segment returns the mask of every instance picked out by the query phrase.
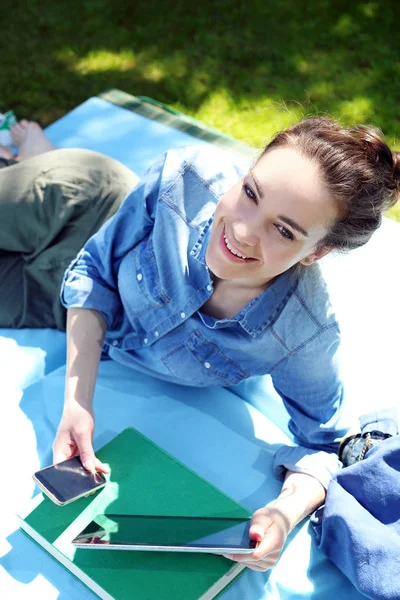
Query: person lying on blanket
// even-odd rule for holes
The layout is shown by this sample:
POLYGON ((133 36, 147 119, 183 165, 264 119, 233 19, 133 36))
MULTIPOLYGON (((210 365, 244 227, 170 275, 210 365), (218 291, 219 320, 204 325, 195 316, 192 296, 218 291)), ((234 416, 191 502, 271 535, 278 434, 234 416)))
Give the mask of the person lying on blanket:
POLYGON ((8 156, 8 167, 0 171, 1 260, 0 273, 2 292, 1 326, 64 328, 66 306, 68 350, 64 409, 54 444, 55 463, 79 453, 87 470, 108 471, 93 452, 94 413, 92 403, 99 360, 106 357, 167 381, 188 386, 230 386, 256 375, 269 374, 290 415, 290 428, 299 446, 282 446, 275 455, 275 469, 284 479, 279 498, 254 512, 250 536, 259 543, 252 555, 230 557, 262 572, 275 565, 290 530, 323 503, 329 480, 340 465, 336 454, 339 439, 347 432, 347 424, 340 421, 346 395, 339 365, 340 331, 318 261, 332 250, 348 251, 366 243, 381 223, 382 213, 396 202, 400 185, 400 159, 388 148, 380 131, 368 126, 345 128, 329 118, 309 118, 276 135, 251 167, 212 147, 198 146, 170 150, 158 159, 134 188, 134 175, 115 161, 85 150, 50 150, 32 158, 20 141, 28 138, 33 124, 19 125, 20 164, 8 156))

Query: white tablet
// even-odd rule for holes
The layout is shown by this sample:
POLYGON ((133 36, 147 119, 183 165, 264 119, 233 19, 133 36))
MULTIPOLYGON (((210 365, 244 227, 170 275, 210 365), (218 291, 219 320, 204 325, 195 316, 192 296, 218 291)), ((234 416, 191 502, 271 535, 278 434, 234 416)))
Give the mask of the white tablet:
POLYGON ((250 521, 236 518, 161 516, 126 515, 110 514, 97 516, 71 543, 76 547, 90 549, 157 551, 204 552, 219 554, 239 554, 252 553, 258 544, 249 538, 250 521))

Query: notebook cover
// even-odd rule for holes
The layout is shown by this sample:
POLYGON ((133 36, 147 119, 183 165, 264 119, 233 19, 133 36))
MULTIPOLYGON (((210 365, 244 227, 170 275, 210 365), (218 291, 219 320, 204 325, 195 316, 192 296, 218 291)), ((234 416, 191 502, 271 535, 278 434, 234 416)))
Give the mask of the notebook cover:
POLYGON ((137 431, 129 427, 96 453, 100 460, 111 465, 111 472, 107 486, 95 496, 81 499, 61 508, 40 494, 34 498, 26 514, 19 515, 22 529, 102 598, 120 600, 153 600, 157 598, 165 600, 208 600, 214 597, 243 571, 242 566, 219 556, 205 554, 74 549, 70 542, 96 515, 100 513, 190 516, 219 516, 245 518, 252 516, 244 508, 137 431))

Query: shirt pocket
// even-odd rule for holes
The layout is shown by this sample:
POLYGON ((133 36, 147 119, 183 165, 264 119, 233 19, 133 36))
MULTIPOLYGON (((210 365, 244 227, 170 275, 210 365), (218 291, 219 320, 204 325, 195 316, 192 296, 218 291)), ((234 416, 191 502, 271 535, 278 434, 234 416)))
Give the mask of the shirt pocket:
POLYGON ((195 330, 182 344, 161 359, 166 368, 183 383, 187 385, 198 386, 211 386, 215 385, 219 386, 236 385, 249 376, 249 373, 243 370, 237 363, 226 356, 215 343, 207 341, 201 334, 199 330, 195 330))
POLYGON ((159 273, 152 243, 152 238, 149 237, 144 240, 130 253, 126 256, 121 265, 119 273, 119 288, 122 299, 127 312, 132 315, 139 316, 153 309, 163 306, 169 302, 169 299, 162 288, 159 273))

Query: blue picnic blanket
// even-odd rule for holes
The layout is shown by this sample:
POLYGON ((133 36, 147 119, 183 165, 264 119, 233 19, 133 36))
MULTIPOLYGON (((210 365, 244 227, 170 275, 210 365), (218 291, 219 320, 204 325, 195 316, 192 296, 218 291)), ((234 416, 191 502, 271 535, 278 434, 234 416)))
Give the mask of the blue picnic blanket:
MULTIPOLYGON (((179 387, 142 375, 111 361, 100 364, 95 401, 97 418, 94 445, 98 448, 127 426, 132 425, 239 502, 251 511, 272 499, 279 491, 280 484, 272 475, 273 454, 279 444, 291 443, 286 412, 268 377, 253 379, 233 388, 204 391, 179 387), (110 402, 119 409, 110 412, 110 402)), ((13 457, 2 464, 2 475, 8 493, 0 496, 0 598, 6 600, 13 598, 40 598, 46 600, 94 600, 95 595, 19 531, 15 513, 36 491, 30 475, 51 460, 51 446, 61 413, 65 372, 65 335, 55 330, 0 330, 0 450, 3 457, 13 457)), ((368 405, 372 408, 393 391, 397 382, 397 350, 400 327, 387 310, 377 314, 376 306, 387 306, 387 298, 398 298, 395 261, 400 252, 400 225, 385 218, 382 228, 365 248, 326 263, 327 273, 337 293, 337 305, 342 317, 345 359, 343 376, 348 378, 349 395, 355 419, 368 405), (371 268, 374 273, 375 286, 371 287, 371 268)), ((48 128, 47 133, 56 146, 95 149, 118 159, 141 175, 158 155, 168 148, 200 141, 187 134, 98 98, 91 98, 48 128)), ((247 572, 220 597, 226 600, 362 600, 363 596, 318 547, 307 519, 292 533, 277 565, 270 574, 247 572)))

